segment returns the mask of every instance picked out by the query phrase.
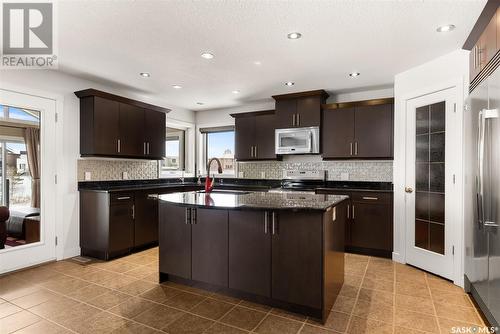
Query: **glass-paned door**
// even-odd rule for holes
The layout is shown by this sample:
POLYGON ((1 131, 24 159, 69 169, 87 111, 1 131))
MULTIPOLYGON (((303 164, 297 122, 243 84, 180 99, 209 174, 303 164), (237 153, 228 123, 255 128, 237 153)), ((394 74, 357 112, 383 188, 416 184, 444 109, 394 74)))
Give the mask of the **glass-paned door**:
POLYGON ((457 128, 460 124, 455 112, 454 87, 450 89, 436 92, 407 101, 406 118, 406 211, 406 262, 423 269, 447 278, 453 278, 453 248, 454 242, 453 225, 459 221, 453 209, 453 203, 457 203, 460 199, 454 189, 454 168, 460 165, 459 156, 454 150, 460 150, 459 135, 457 128))

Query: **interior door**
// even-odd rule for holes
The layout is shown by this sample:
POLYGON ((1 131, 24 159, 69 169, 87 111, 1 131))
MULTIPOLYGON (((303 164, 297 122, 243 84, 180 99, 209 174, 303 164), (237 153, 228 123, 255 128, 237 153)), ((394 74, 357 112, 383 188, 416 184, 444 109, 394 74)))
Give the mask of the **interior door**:
POLYGON ((453 267, 455 238, 453 232, 458 226, 454 226, 459 220, 459 212, 453 206, 461 201, 453 181, 456 166, 461 165, 458 156, 461 149, 458 132, 461 127, 460 121, 454 112, 454 105, 455 87, 415 98, 407 101, 406 150, 406 262, 415 266, 449 279, 453 279, 453 267))
MULTIPOLYGON (((54 181, 57 169, 56 138, 56 125, 55 121, 56 101, 52 99, 0 89, 0 104, 16 108, 20 110, 30 110, 39 112, 40 143, 39 148, 40 190, 40 201, 39 205, 27 203, 29 209, 40 207, 39 229, 40 237, 38 242, 0 249, 0 274, 14 270, 31 266, 56 259, 56 201, 54 196, 58 193, 54 181)), ((18 164, 18 168, 22 170, 22 166, 18 164)))

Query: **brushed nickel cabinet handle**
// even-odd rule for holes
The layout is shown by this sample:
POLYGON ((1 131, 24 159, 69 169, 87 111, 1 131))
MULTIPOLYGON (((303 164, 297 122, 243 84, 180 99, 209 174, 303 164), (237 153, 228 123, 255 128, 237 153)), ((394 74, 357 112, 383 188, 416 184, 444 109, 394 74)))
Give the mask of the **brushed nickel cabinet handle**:
POLYGON ((191 224, 196 225, 197 223, 197 212, 196 208, 192 208, 194 209, 191 209, 191 224))
POLYGON ((347 219, 350 219, 350 206, 348 203, 347 208, 347 219))
POLYGON ((146 142, 144 142, 143 145, 143 154, 146 155, 146 142))
POLYGON ((353 144, 354 143, 350 142, 350 154, 352 157, 353 153, 353 144))
POLYGON ((272 235, 276 235, 276 222, 275 213, 273 210, 272 215, 272 235))
POLYGON ((355 153, 354 153, 357 157, 358 153, 358 144, 357 140, 354 144, 355 149, 355 153))
POLYGON ((121 141, 119 138, 117 141, 117 152, 120 153, 121 149, 121 141))
POLYGON ((147 153, 149 156, 150 152, 150 144, 151 143, 147 142, 147 153))
POLYGON ((264 214, 264 233, 267 234, 268 234, 268 213, 269 215, 268 211, 265 211, 264 214))
POLYGON ((132 219, 135 219, 135 205, 132 205, 132 209, 131 207, 132 211, 132 219))
POLYGON ((254 146, 254 152, 255 152, 254 156, 256 159, 258 155, 257 151, 258 153, 257 148, 257 146, 254 146))
POLYGON ((122 197, 117 197, 117 200, 127 200, 132 198, 129 196, 124 196, 122 197))
POLYGON ((355 206, 353 203, 352 208, 352 218, 354 221, 355 217, 355 206))
POLYGON ((366 196, 362 197, 362 199, 367 200, 378 200, 378 198, 377 197, 373 197, 366 196))
POLYGON ((293 114, 292 117, 292 126, 296 126, 296 114, 293 114))
POLYGON ((191 216, 191 210, 190 208, 186 208, 185 223, 186 225, 190 224, 191 216))
POLYGON ((297 123, 297 125, 300 126, 300 115, 298 112, 296 115, 297 123))

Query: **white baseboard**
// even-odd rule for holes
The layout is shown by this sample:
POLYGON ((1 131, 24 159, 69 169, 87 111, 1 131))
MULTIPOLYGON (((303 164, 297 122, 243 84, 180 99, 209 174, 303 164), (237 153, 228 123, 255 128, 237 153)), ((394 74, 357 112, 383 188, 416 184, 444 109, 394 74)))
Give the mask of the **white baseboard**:
POLYGON ((402 257, 400 253, 394 252, 392 254, 392 260, 396 262, 404 264, 406 263, 404 259, 402 257))
POLYGON ((63 251, 62 258, 58 258, 58 260, 62 260, 73 257, 78 256, 81 254, 81 250, 80 247, 73 247, 75 248, 66 249, 63 251))

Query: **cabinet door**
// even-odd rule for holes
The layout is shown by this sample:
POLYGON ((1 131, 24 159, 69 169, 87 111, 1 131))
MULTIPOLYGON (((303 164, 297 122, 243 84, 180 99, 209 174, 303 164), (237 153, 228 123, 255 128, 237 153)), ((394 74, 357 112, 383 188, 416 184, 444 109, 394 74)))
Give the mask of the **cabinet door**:
POLYGON ((94 131, 93 135, 94 151, 90 154, 105 155, 118 155, 119 125, 119 102, 111 101, 97 96, 94 97, 93 124, 94 131))
POLYGON ((275 148, 275 115, 271 114, 272 115, 261 115, 255 117, 255 137, 257 154, 257 158, 261 160, 270 159, 276 159, 275 148))
POLYGON ((159 248, 160 272, 182 277, 187 279, 191 279, 191 224, 188 223, 187 216, 188 208, 162 203, 161 202, 159 212, 159 236, 161 248, 159 248))
POLYGON ((496 16, 499 13, 496 13, 490 21, 483 32, 480 38, 481 52, 481 69, 483 69, 486 65, 493 57, 498 49, 497 42, 497 27, 496 16))
POLYGON ((303 305, 315 308, 321 308, 322 304, 322 231, 323 217, 321 213, 281 211, 274 220, 274 232, 272 236, 272 298, 287 302, 303 305))
POLYGON ((138 247, 153 243, 158 241, 158 198, 156 193, 145 192, 143 191, 135 192, 135 203, 134 246, 138 247))
POLYGON ((277 100, 275 104, 276 108, 276 128, 291 128, 296 126, 295 120, 297 111, 297 99, 284 99, 282 100, 277 100))
POLYGON ((231 210, 229 213, 229 288, 263 296, 270 297, 271 291, 271 241, 269 225, 266 220, 264 211, 241 211, 231 210))
POLYGON ((224 287, 228 286, 228 210, 203 209, 195 209, 194 213, 192 229, 192 280, 204 282, 224 287))
POLYGON ((318 96, 313 96, 309 97, 305 97, 297 99, 297 126, 301 127, 305 127, 320 126, 321 118, 321 98, 318 96))
POLYGON ((151 110, 144 110, 144 125, 145 129, 144 131, 145 135, 144 140, 146 144, 146 155, 151 158, 156 158, 162 159, 166 154, 165 150, 166 148, 166 117, 165 113, 151 110))
POLYGON ((322 148, 324 158, 349 158, 353 157, 354 133, 354 120, 355 108, 342 108, 344 109, 327 110, 323 112, 322 148))
POLYGON ((353 201, 352 216, 350 227, 351 244, 353 247, 357 247, 381 250, 392 251, 392 210, 390 205, 386 204, 353 201))
POLYGON ((120 202, 115 202, 110 205, 109 230, 109 241, 108 252, 112 253, 133 248, 134 238, 134 229, 133 208, 134 200, 129 198, 120 202))
POLYGON ((256 146, 255 139, 255 117, 252 116, 248 117, 239 117, 235 119, 235 159, 240 161, 247 160, 251 160, 255 159, 253 152, 254 152, 253 146, 256 146))
POLYGON ((358 158, 391 158, 393 155, 393 104, 385 104, 383 105, 356 107, 355 116, 355 140, 354 155, 358 158))
POLYGON ((143 157, 144 155, 144 113, 143 109, 135 106, 122 103, 120 103, 119 123, 120 139, 120 155, 132 157, 143 157))

